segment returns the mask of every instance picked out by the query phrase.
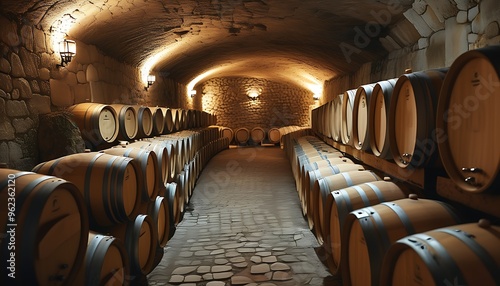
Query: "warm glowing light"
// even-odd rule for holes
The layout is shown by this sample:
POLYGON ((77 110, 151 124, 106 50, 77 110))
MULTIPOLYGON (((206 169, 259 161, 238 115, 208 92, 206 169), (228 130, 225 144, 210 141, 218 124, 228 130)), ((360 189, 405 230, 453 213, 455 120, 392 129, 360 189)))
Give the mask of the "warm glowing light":
POLYGON ((249 93, 248 92, 248 96, 253 99, 255 99, 260 95, 256 92, 254 91, 249 93))
POLYGON ((193 89, 193 90, 190 91, 189 94, 192 98, 193 97, 197 94, 197 91, 193 89))
POLYGON ((71 62, 72 58, 76 55, 76 42, 71 40, 64 39, 63 41, 59 42, 59 53, 61 57, 61 62, 60 66, 63 66, 68 63, 71 62))
POLYGON ((155 75, 151 75, 151 74, 147 76, 147 83, 148 87, 152 85, 156 80, 156 76, 155 75))
POLYGON ((314 93, 313 96, 314 101, 315 100, 319 100, 319 99, 321 95, 317 93, 314 93))
POLYGON ((65 14, 61 16, 61 18, 53 23, 50 30, 51 32, 52 47, 58 47, 61 42, 64 42, 65 38, 67 37, 69 32, 76 22, 76 19, 74 18, 69 14, 65 14))

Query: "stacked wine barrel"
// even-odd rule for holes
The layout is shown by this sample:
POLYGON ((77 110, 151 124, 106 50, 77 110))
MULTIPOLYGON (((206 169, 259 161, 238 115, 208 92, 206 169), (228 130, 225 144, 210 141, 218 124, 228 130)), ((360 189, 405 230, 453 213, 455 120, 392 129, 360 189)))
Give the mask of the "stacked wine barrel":
POLYGON ((234 130, 228 127, 222 126, 218 126, 222 136, 228 138, 230 144, 249 146, 263 145, 264 144, 275 145, 280 144, 281 149, 284 149, 285 142, 284 141, 284 135, 300 130, 309 130, 309 127, 303 127, 292 125, 288 126, 284 126, 279 128, 275 127, 271 128, 264 128, 259 126, 251 128, 242 127, 234 129, 234 130))
POLYGON ((500 226, 493 225, 490 218, 477 221, 477 217, 466 217, 451 206, 450 201, 420 198, 403 190, 390 182, 373 177, 362 183, 354 180, 352 174, 362 174, 360 170, 325 176, 320 166, 328 165, 331 171, 335 165, 326 161, 335 157, 342 158, 342 154, 331 146, 349 146, 341 150, 359 150, 408 170, 419 168, 428 173, 440 168, 447 173, 457 192, 497 199, 500 179, 499 173, 500 151, 495 143, 500 139, 498 129, 492 125, 500 120, 498 110, 500 103, 500 46, 494 46, 466 52, 457 58, 449 68, 406 73, 397 78, 364 85, 349 91, 312 111, 312 132, 318 137, 298 136, 287 139, 291 144, 287 150, 295 177, 300 199, 308 201, 302 204, 304 213, 319 242, 323 244, 330 272, 341 275, 344 285, 475 285, 500 285, 500 226), (345 122, 349 117, 342 114, 340 126, 352 126, 337 138, 335 127, 339 118, 337 103, 353 95, 351 106, 352 122, 345 122), (346 186, 332 178, 348 174, 352 185, 346 186))
MULTIPOLYGON (((7 233, 16 224, 15 236, 11 240, 16 242, 16 260, 12 265, 16 272, 16 278, 24 285, 121 285, 138 282, 159 263, 164 253, 164 247, 174 234, 176 226, 182 219, 186 204, 190 201, 198 176, 211 157, 230 146, 228 139, 221 136, 218 127, 196 127, 168 134, 131 141, 121 141, 118 145, 96 152, 88 152, 69 155, 38 164, 30 173, 0 168, 0 200, 6 207, 10 201, 15 202, 10 212, 3 208, 0 215, 5 223, 0 226, 1 233, 7 233), (16 219, 8 223, 9 217, 16 219)), ((9 239, 2 239, 2 279, 8 276, 9 260, 3 255, 9 253, 9 239)), ((202 119, 192 114, 187 114, 187 127, 202 119)), ((161 124, 153 128, 157 133, 161 124)), ((125 132, 121 136, 132 134, 125 132)), ((155 119, 151 122, 161 122, 155 119)))
POLYGON ((122 140, 125 141, 163 135, 190 129, 205 127, 216 124, 216 116, 202 111, 194 110, 174 109, 163 107, 156 107, 136 105, 88 103, 81 103, 69 107, 68 111, 73 114, 75 122, 80 129, 87 148, 97 150, 109 147, 122 140))

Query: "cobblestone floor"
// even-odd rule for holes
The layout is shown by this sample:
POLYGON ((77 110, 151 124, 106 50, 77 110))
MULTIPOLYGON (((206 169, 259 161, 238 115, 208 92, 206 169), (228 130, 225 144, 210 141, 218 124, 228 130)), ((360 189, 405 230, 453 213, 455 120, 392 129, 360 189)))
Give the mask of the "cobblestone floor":
POLYGON ((161 262, 147 277, 148 285, 183 285, 187 286, 250 285, 272 286, 305 285, 340 285, 339 281, 330 276, 325 267, 320 261, 316 252, 320 248, 302 215, 290 166, 283 150, 277 147, 230 148, 215 156, 206 167, 199 178, 188 208, 174 235, 165 248, 165 253, 161 262))

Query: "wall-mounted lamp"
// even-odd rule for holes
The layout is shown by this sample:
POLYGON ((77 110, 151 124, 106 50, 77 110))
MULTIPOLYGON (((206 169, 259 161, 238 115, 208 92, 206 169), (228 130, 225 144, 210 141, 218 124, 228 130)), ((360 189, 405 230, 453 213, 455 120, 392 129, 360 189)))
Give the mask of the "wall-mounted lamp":
POLYGON ((259 94, 257 91, 252 91, 248 92, 248 97, 253 100, 256 100, 258 98, 259 94))
POLYGON ((313 99, 315 100, 319 100, 320 96, 320 94, 316 93, 313 94, 313 99))
POLYGON ((155 75, 151 75, 151 74, 147 76, 147 83, 146 90, 156 81, 156 77, 155 75))
POLYGON ((197 91, 193 89, 193 90, 190 91, 189 94, 192 99, 197 93, 197 91))
POLYGON ((61 67, 62 67, 69 63, 76 54, 76 42, 72 40, 70 40, 64 39, 63 41, 59 42, 59 51, 61 58, 61 64, 56 66, 61 67))

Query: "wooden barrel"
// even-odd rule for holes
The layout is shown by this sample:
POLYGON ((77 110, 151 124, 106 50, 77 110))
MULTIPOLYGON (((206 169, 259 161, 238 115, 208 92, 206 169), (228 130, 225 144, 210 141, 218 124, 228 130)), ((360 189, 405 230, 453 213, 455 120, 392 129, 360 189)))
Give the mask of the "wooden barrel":
POLYGON ((380 285, 489 285, 500 285, 499 267, 500 263, 500 227, 491 225, 487 220, 480 220, 479 223, 472 223, 452 226, 433 230, 408 236, 397 241, 389 249, 382 265, 381 280, 380 285))
POLYGON ((157 239, 156 227, 152 219, 149 215, 140 214, 132 221, 117 225, 109 229, 109 233, 123 241, 130 260, 130 273, 133 277, 145 275, 149 274, 153 270, 153 266, 157 244, 158 244, 157 239))
POLYGON ((238 128, 234 133, 234 139, 237 144, 246 144, 250 138, 250 132, 248 128, 247 128, 241 127, 243 128, 238 128))
POLYGON ((55 177, 9 169, 0 169, 0 221, 0 232, 3 236, 0 240, 0 256, 1 260, 0 281, 2 285, 72 285, 84 258, 88 237, 89 223, 87 213, 82 196, 75 185, 67 181, 55 177))
POLYGON ((342 107, 344 98, 344 94, 338 94, 340 95, 336 96, 332 102, 332 111, 330 115, 330 122, 332 139, 337 142, 341 142, 341 138, 342 118, 342 107))
POLYGON ((321 111, 322 109, 321 116, 322 135, 323 135, 329 138, 332 138, 333 134, 332 135, 332 130, 334 123, 332 119, 332 116, 334 116, 335 109, 334 103, 333 101, 329 101, 322 106, 321 111))
POLYGON ((130 216, 134 216, 138 208, 141 199, 142 176, 137 163, 131 158, 117 156, 101 153, 92 152, 90 153, 82 153, 70 155, 42 163, 34 167, 33 171, 41 174, 52 175, 65 179, 74 183, 82 193, 88 210, 90 222, 90 227, 94 230, 100 227, 113 225, 121 222, 128 221, 130 216))
POLYGON ((341 111, 341 123, 340 138, 341 143, 347 145, 351 145, 352 132, 353 120, 353 110, 354 102, 357 91, 357 89, 351 89, 353 90, 348 90, 344 93, 342 102, 341 111))
POLYGON ((353 145, 356 149, 361 150, 370 150, 370 139, 368 129, 370 125, 369 108, 369 104, 371 100, 373 88, 375 84, 369 84, 360 86, 357 90, 353 106, 353 136, 353 145))
POLYGON ((146 202, 153 201, 156 197, 159 191, 159 184, 161 176, 160 172, 161 172, 157 156, 155 152, 144 149, 128 147, 128 145, 116 146, 118 147, 102 150, 101 152, 112 155, 133 158, 138 163, 141 173, 141 177, 143 177, 141 189, 141 201, 146 202))
POLYGON ((136 137, 138 130, 138 120, 137 115, 135 110, 132 106, 128 105, 118 104, 113 104, 109 106, 114 109, 116 113, 118 118, 119 128, 117 139, 126 141, 130 141, 136 137))
POLYGON ((389 115, 389 106, 394 86, 397 80, 398 79, 391 79, 376 83, 373 89, 370 103, 369 114, 369 121, 370 123, 368 129, 370 141, 370 146, 372 151, 375 156, 385 159, 392 159, 392 153, 390 152, 389 131, 389 123, 388 119, 389 115))
POLYGON ((79 128, 86 145, 89 148, 93 148, 107 143, 111 143, 115 141, 119 133, 119 121, 116 113, 114 109, 107 105, 95 103, 81 103, 69 107, 68 111, 73 114, 75 122, 79 128))
POLYGON ((338 274, 341 260, 341 235, 345 219, 350 212, 364 207, 375 205, 379 203, 402 199, 406 196, 401 189, 395 184, 389 181, 375 181, 357 185, 343 189, 333 191, 327 198, 327 204, 332 206, 330 214, 324 214, 330 217, 330 223, 325 225, 325 233, 326 237, 324 246, 326 251, 330 255, 328 265, 331 273, 338 274))
POLYGON ((147 150, 155 153, 157 158, 158 164, 160 168, 160 172, 163 183, 169 182, 171 178, 172 168, 176 169, 175 168, 175 162, 172 157, 172 147, 167 143, 159 141, 153 140, 136 141, 127 145, 132 148, 139 148, 147 150))
POLYGON ((174 120, 172 112, 172 109, 168 108, 162 107, 162 113, 163 111, 165 125, 163 134, 165 134, 172 133, 174 130, 174 120))
POLYGON ((160 247, 164 247, 167 243, 170 237, 169 238, 170 233, 171 221, 169 210, 168 208, 169 206, 166 198, 161 196, 157 196, 153 203, 149 204, 148 214, 152 219, 155 224, 157 229, 158 239, 158 243, 160 247))
POLYGON ((165 123, 165 118, 162 109, 158 107, 148 107, 151 112, 152 116, 152 130, 151 134, 152 136, 156 135, 160 135, 164 133, 165 123))
POLYGON ((411 198, 387 202, 353 211, 345 218, 345 226, 341 235, 341 266, 342 278, 345 283, 355 286, 360 285, 378 285, 379 283, 382 260, 391 244, 408 235, 457 224, 460 222, 454 211, 446 204, 439 201, 423 199, 418 199, 414 196, 411 198))
MULTIPOLYGON (((177 183, 173 182, 171 183, 167 183, 166 186, 166 197, 168 201, 169 207, 169 214, 171 218, 172 216, 174 223, 174 225, 176 225, 180 222, 182 217, 182 213, 183 203, 180 191, 179 191, 177 183)), ((173 234, 172 230, 170 237, 170 239, 173 234)))
POLYGON ((437 145, 435 133, 436 111, 438 96, 445 76, 448 69, 439 69, 420 72, 416 72, 402 75, 395 84, 390 104, 388 121, 389 123, 389 143, 393 158, 400 167, 405 168, 409 166, 413 168, 418 168, 423 167, 434 162, 437 154, 437 145))
POLYGON ((151 111, 148 107, 135 105, 134 108, 136 110, 138 121, 138 132, 136 138, 142 138, 149 137, 152 135, 154 122, 153 115, 151 111))
POLYGON ((312 198, 314 221, 314 229, 317 240, 322 244, 327 233, 324 233, 323 230, 329 228, 325 226, 330 224, 329 220, 332 206, 328 204, 328 197, 332 191, 349 187, 363 183, 377 181, 381 179, 374 173, 371 171, 365 170, 363 171, 354 171, 346 172, 324 177, 316 182, 312 190, 312 198))
POLYGON ((100 285, 126 285, 129 281, 129 258, 124 246, 123 241, 112 236, 105 235, 94 232, 89 232, 88 237, 88 244, 85 257, 84 265, 80 271, 79 277, 74 285, 83 285, 87 286, 100 285))
POLYGON ((463 191, 476 193, 488 191, 498 193, 498 188, 500 184, 499 168, 500 164, 500 150, 497 146, 499 141, 499 130, 496 126, 496 122, 500 122, 500 98, 499 77, 500 67, 499 46, 465 52, 454 61, 445 77, 438 102, 436 127, 440 135, 437 141, 441 160, 450 178, 463 191))
POLYGON ((261 127, 254 127, 250 132, 250 137, 252 141, 252 142, 257 143, 259 144, 263 142, 266 137, 266 131, 261 127))
POLYGON ((268 138, 269 142, 275 144, 280 142, 281 135, 279 129, 280 128, 270 128, 268 131, 268 138))

